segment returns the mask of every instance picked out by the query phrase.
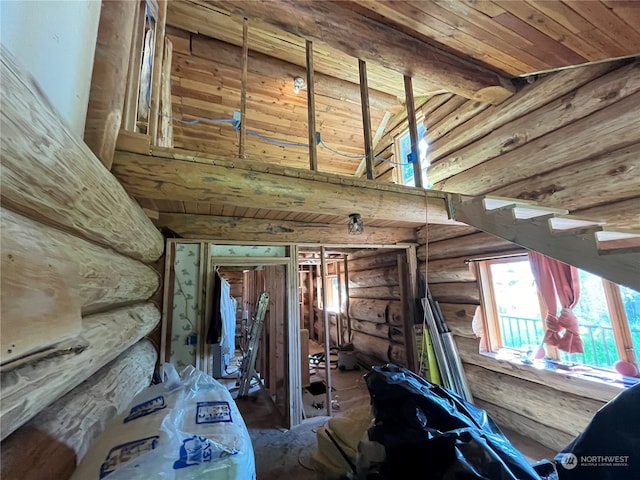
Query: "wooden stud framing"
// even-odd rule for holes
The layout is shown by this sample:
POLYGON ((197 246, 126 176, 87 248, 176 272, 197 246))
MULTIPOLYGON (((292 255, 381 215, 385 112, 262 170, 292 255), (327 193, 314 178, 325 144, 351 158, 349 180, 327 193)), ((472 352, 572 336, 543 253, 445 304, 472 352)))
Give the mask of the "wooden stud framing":
POLYGON ((621 295, 619 286, 613 282, 603 279, 603 286, 610 314, 613 331, 620 360, 624 360, 632 363, 638 368, 638 362, 631 335, 628 322, 621 295))
POLYGON ((326 414, 330 417, 332 414, 331 381, 330 343, 329 323, 327 307, 326 282, 327 271, 326 260, 326 250, 323 245, 321 248, 321 274, 322 296, 322 302, 324 322, 325 365, 326 400, 326 414))
MULTIPOLYGON (((405 92, 407 113, 411 143, 411 151, 414 157, 413 167, 414 177, 414 183, 417 188, 422 188, 422 171, 418 145, 419 140, 416 119, 415 103, 413 93, 412 78, 406 75, 404 77, 405 92)), ((401 163, 405 163, 405 159, 401 159, 401 163)))
POLYGON ((363 124, 366 161, 366 171, 367 179, 371 180, 375 180, 374 161, 375 161, 374 156, 372 139, 371 124, 368 89, 367 70, 365 61, 358 59, 359 70, 362 114, 363 124))
POLYGON ((313 43, 309 40, 306 41, 307 90, 308 129, 309 147, 309 154, 310 170, 314 171, 318 171, 317 154, 315 117, 314 81, 313 43))
POLYGON ((149 127, 148 132, 152 144, 156 146, 158 139, 158 131, 160 108, 160 89, 162 69, 162 61, 164 54, 164 43, 166 22, 167 0, 158 0, 158 17, 155 22, 154 35, 153 69, 152 74, 150 108, 148 122, 149 127))
POLYGON ((241 73, 241 88, 240 111, 240 117, 241 121, 240 125, 239 148, 239 157, 242 159, 246 158, 245 148, 246 136, 246 115, 247 93, 247 82, 248 60, 248 18, 243 18, 243 39, 242 50, 241 73))
POLYGON ((145 13, 145 2, 137 0, 137 5, 135 13, 130 55, 129 59, 127 89, 125 97, 125 102, 122 123, 122 129, 127 131, 136 132, 136 125, 138 105, 140 76, 141 72, 144 37, 145 13))

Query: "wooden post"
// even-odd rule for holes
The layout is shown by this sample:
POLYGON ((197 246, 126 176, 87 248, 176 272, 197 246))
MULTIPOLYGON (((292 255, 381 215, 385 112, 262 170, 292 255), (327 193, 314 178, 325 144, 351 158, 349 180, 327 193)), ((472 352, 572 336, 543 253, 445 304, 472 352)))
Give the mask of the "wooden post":
POLYGON ((315 117, 314 83, 313 49, 313 45, 310 40, 306 40, 306 54, 307 76, 307 98, 308 120, 309 155, 310 166, 310 170, 314 171, 318 171, 317 156, 316 134, 315 117))
POLYGON ((349 311, 350 305, 350 296, 348 287, 349 283, 348 260, 346 255, 344 258, 344 271, 345 283, 347 287, 346 290, 345 312, 347 324, 347 334, 348 342, 351 342, 351 323, 349 311))
POLYGON ((111 169, 118 133, 121 126, 127 82, 127 76, 133 29, 137 3, 132 1, 102 1, 88 107, 84 137, 86 143, 107 169, 111 169))
POLYGON ((403 318, 402 323, 406 356, 406 365, 412 372, 417 372, 417 360, 414 331, 413 327, 414 323, 414 318, 412 315, 412 310, 413 297, 411 293, 411 284, 406 259, 406 255, 398 254, 397 259, 401 297, 403 318))
POLYGON ((136 132, 138 131, 136 127, 140 88, 139 90, 143 54, 145 29, 145 2, 139 0, 135 0, 136 7, 130 51, 129 56, 128 70, 126 91, 122 123, 121 128, 127 131, 136 132))
POLYGON ((239 157, 242 159, 246 158, 245 148, 246 136, 246 114, 247 92, 248 52, 248 18, 243 18, 243 40, 242 49, 241 72, 241 88, 240 111, 240 118, 239 157))
POLYGON ((372 138, 371 127, 371 123, 369 103, 368 86, 366 63, 365 61, 359 59, 359 70, 361 97, 361 101, 363 124, 366 161, 366 171, 367 179, 371 180, 375 180, 374 163, 375 159, 374 158, 372 138))
POLYGON ((339 261, 335 263, 338 282, 338 312, 336 324, 337 326, 337 338, 338 346, 343 345, 342 330, 342 293, 343 283, 341 273, 341 265, 339 261))
POLYGON ((165 44, 162 69, 161 83, 160 88, 161 92, 160 113, 160 123, 161 127, 158 133, 158 145, 162 147, 173 148, 173 130, 171 90, 171 69, 173 45, 169 38, 165 38, 165 44))
POLYGON ((160 87, 162 72, 162 61, 163 57, 167 7, 167 0, 158 0, 158 17, 156 20, 154 28, 154 41, 153 66, 151 88, 151 92, 150 107, 148 123, 149 126, 148 131, 150 139, 152 145, 157 145, 160 108, 160 87))
POLYGON ((164 285, 163 292, 163 304, 161 324, 161 336, 159 356, 159 361, 160 365, 170 361, 171 340, 172 332, 173 308, 169 308, 169 305, 173 305, 173 292, 175 280, 175 272, 174 267, 176 247, 176 243, 172 241, 167 243, 167 247, 165 251, 164 273, 163 280, 164 285))
POLYGON ((329 324, 327 307, 326 282, 326 277, 327 271, 325 258, 326 254, 325 247, 321 246, 321 271, 322 301, 324 321, 324 332, 325 354, 325 368, 326 376, 325 380, 326 386, 326 412, 328 416, 332 415, 331 382, 330 342, 329 324))
MULTIPOLYGON (((407 114, 411 143, 411 151, 414 158, 413 167, 415 187, 423 188, 422 181, 422 171, 418 145, 418 132, 417 128, 415 107, 412 84, 412 77, 405 75, 404 78, 405 91, 407 114)), ((406 159, 400 159, 402 163, 406 163, 406 159)))

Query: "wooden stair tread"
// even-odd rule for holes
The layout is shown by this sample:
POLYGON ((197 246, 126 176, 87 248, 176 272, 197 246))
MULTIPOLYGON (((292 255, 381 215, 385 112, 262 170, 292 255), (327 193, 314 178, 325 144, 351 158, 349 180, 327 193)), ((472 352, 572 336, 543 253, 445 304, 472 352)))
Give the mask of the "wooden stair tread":
POLYGON ((569 215, 556 215, 550 219, 550 224, 552 231, 570 230, 588 227, 602 227, 607 222, 596 220, 586 219, 569 215))

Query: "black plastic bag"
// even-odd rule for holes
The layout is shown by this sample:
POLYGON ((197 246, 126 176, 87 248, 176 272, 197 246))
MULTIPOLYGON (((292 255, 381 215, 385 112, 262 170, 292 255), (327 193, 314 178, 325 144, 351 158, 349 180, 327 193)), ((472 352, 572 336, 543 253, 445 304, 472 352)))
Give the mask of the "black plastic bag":
POLYGON ((556 456, 558 479, 563 480, 640 480, 640 383, 634 386, 623 391, 599 410, 584 431, 556 456))
POLYGON ((374 367, 365 377, 372 401, 375 424, 368 431, 369 439, 385 446, 386 460, 379 466, 375 478, 388 479, 437 479, 535 480, 556 478, 552 467, 548 477, 539 475, 520 452, 514 448, 497 426, 487 415, 485 411, 467 402, 455 393, 423 379, 407 369, 390 364, 382 367, 374 367))

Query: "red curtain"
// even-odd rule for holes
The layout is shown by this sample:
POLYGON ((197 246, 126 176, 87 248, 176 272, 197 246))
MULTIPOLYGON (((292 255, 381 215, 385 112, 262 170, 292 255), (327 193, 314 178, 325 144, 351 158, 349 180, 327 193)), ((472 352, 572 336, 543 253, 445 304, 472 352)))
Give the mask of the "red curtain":
POLYGON ((580 336, 578 322, 571 309, 577 304, 579 297, 579 288, 578 273, 576 268, 536 252, 529 252, 530 265, 539 291, 542 297, 547 310, 545 321, 546 329, 544 342, 569 353, 583 353, 584 349, 583 342, 580 336), (557 299, 559 299, 562 309, 559 317, 558 313, 557 299))

